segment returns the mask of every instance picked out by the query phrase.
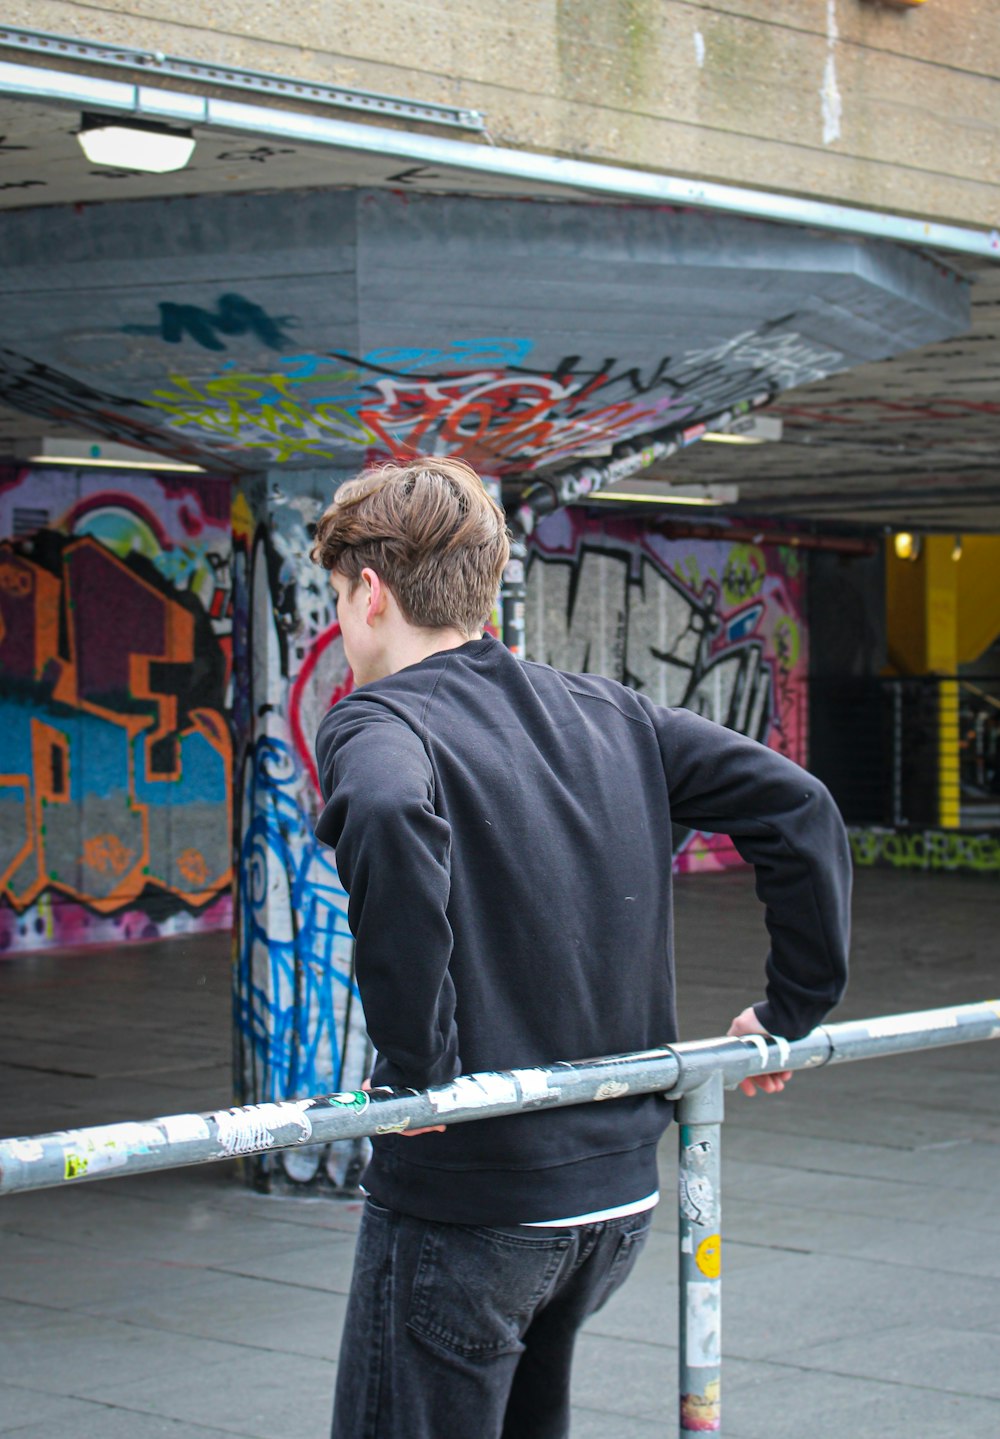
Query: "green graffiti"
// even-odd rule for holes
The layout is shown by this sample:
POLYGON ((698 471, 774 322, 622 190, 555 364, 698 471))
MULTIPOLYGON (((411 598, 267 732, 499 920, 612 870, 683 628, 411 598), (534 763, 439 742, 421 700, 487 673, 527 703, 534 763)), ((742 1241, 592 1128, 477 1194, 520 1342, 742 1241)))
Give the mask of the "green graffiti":
POLYGON ((801 637, 799 625, 795 619, 789 615, 782 615, 774 626, 774 644, 780 667, 784 671, 792 671, 798 662, 801 648, 801 637))
POLYGON ((694 594, 700 594, 702 587, 700 568, 696 554, 690 554, 680 561, 677 567, 678 571, 686 580, 690 588, 694 594))
POLYGON ((725 564, 722 576, 723 597, 728 605, 736 606, 756 597, 763 587, 767 567, 765 557, 760 547, 752 544, 734 544, 725 564))
POLYGON ((909 869, 925 871, 968 872, 981 874, 1000 873, 1000 836, 936 830, 905 832, 876 829, 855 829, 849 832, 854 864, 859 867, 873 867, 883 865, 897 869, 909 869))
POLYGON ((802 561, 801 554, 798 548, 790 546, 781 546, 778 552, 780 562, 783 566, 786 574, 789 578, 795 579, 800 575, 802 568, 802 561))

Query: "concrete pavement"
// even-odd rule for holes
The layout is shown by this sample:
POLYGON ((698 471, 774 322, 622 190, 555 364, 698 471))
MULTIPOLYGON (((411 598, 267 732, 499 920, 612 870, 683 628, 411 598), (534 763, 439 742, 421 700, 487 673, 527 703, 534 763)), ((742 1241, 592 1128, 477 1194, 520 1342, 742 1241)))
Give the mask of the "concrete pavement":
MULTIPOLYGON (((729 1095, 724 1141, 723 1434, 729 1439, 950 1439, 958 1433, 1000 1435, 1000 1042, 860 1064, 799 1076, 778 1100, 729 1095)), ((144 1439, 232 1435, 268 1439, 320 1439, 325 1433, 357 1217, 356 1205, 252 1194, 235 1182, 229 1165, 216 1166, 0 1198, 0 1434, 27 1439, 144 1439)), ((112 951, 18 958, 0 961, 0 1133, 13 1135, 229 1103, 229 940, 219 936, 112 951)), ((990 879, 863 872, 856 888, 854 978, 842 1018, 993 997, 1000 991, 998 886, 990 879)), ((630 1284, 592 1321, 581 1340, 575 1386, 574 1439, 661 1439, 676 1432, 676 1343, 673 1178, 675 1134, 664 1142, 663 1194, 653 1235, 630 1284)), ((677 884, 679 975, 685 1038, 723 1032, 732 1014, 757 995, 765 935, 749 877, 689 877, 677 884)))

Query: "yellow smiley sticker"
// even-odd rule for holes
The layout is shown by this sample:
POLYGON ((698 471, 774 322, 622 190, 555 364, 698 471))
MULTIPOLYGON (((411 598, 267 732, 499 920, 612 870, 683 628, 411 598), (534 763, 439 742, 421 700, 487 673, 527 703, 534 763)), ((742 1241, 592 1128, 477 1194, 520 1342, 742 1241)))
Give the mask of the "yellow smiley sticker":
POLYGON ((714 1279, 719 1278, 721 1271, 721 1236, 717 1234, 706 1237, 699 1245, 696 1251, 695 1260, 698 1268, 707 1278, 714 1279))

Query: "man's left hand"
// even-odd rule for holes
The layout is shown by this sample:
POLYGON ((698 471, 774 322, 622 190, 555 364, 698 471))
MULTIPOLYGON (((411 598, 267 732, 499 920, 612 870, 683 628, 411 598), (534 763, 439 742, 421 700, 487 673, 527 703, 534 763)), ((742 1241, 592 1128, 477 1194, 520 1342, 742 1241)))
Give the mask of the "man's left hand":
MULTIPOLYGON (((767 1094, 780 1093, 793 1076, 793 1071, 779 1071, 774 1073, 750 1076, 741 1081, 738 1087, 747 1097, 753 1097, 757 1091, 767 1094)), ((733 1020, 727 1032, 727 1036, 734 1037, 756 1034, 766 1037, 771 1037, 761 1024, 753 1008, 749 1006, 733 1020)))

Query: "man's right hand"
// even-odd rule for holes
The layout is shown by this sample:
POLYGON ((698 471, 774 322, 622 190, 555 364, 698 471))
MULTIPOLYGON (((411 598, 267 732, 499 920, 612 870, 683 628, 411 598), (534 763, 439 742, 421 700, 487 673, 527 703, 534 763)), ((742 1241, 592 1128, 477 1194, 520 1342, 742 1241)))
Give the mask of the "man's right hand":
MULTIPOLYGON (((401 1130, 400 1132, 403 1137, 413 1137, 424 1134, 434 1132, 445 1132, 446 1126, 442 1125, 401 1130)), ((360 1087, 362 1091, 370 1092, 372 1087, 370 1077, 363 1079, 360 1087)))

